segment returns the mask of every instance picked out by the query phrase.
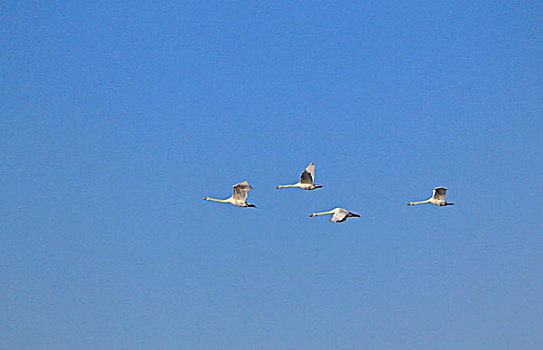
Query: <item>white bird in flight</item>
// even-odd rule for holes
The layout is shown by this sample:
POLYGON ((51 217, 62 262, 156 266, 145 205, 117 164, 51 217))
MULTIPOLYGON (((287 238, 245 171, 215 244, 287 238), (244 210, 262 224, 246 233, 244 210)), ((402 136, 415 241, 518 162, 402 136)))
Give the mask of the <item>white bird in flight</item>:
POLYGON ((316 216, 329 214, 333 214, 332 218, 328 221, 335 222, 343 222, 349 217, 355 217, 359 218, 362 217, 358 214, 349 211, 343 208, 339 208, 339 207, 326 212, 314 213, 308 216, 312 217, 316 216))
POLYGON ((224 203, 229 203, 239 207, 256 207, 256 205, 246 202, 247 197, 249 191, 253 189, 246 180, 233 186, 233 195, 229 198, 223 200, 221 199, 216 199, 208 197, 205 197, 204 200, 219 202, 224 203))
POLYGON ((315 176, 315 163, 310 163, 301 175, 301 179, 298 183, 290 185, 280 185, 276 187, 276 189, 289 188, 301 188, 305 190, 313 190, 319 188, 323 186, 314 184, 315 176))
POLYGON ((432 197, 426 200, 417 202, 410 202, 407 204, 408 206, 413 205, 430 203, 435 205, 442 206, 454 205, 454 203, 452 203, 446 202, 446 196, 447 188, 443 187, 438 187, 434 188, 432 197))

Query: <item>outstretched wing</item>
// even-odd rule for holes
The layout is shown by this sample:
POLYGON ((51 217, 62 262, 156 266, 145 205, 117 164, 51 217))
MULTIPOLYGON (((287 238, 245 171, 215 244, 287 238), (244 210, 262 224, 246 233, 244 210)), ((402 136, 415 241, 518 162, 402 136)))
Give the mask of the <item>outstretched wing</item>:
POLYGON ((315 165, 314 163, 310 163, 301 175, 301 181, 299 181, 303 184, 313 184, 315 177, 315 165))
POLYGON ((249 185, 247 181, 244 181, 233 186, 233 195, 232 197, 237 200, 241 200, 245 201, 248 195, 248 191, 252 190, 253 188, 249 185))
POLYGON ((346 209, 338 208, 331 219, 331 221, 336 222, 341 222, 345 221, 348 216, 349 212, 346 209))
POLYGON ((437 200, 445 200, 447 188, 443 187, 435 187, 433 191, 433 198, 437 200))

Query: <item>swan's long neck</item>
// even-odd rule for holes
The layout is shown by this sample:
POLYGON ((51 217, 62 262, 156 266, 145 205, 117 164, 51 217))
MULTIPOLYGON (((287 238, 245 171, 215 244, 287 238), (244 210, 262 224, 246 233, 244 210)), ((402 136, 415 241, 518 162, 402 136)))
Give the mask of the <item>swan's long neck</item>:
POLYGON ((229 203, 229 200, 227 199, 216 199, 208 197, 206 197, 206 200, 217 202, 224 203, 229 203))
POLYGON ((313 213, 312 216, 318 216, 323 215, 332 214, 335 212, 332 210, 330 211, 317 213, 313 213))
POLYGON ((299 187, 299 184, 293 184, 289 185, 280 185, 276 187, 277 189, 286 188, 290 188, 299 187))
POLYGON ((423 204, 430 203, 431 198, 427 200, 415 202, 411 202, 407 205, 414 205, 423 204))

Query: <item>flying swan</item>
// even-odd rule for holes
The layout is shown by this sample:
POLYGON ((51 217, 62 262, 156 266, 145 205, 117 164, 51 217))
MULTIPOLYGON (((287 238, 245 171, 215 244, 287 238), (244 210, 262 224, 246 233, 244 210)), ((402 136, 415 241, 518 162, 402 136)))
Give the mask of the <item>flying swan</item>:
POLYGON ((310 163, 301 175, 301 179, 298 183, 290 185, 280 185, 276 187, 276 189, 289 188, 301 188, 305 190, 313 190, 319 188, 323 186, 314 184, 315 174, 315 163, 310 163))
POLYGON ((435 188, 434 188, 432 197, 424 201, 414 202, 410 202, 407 204, 408 206, 413 205, 430 203, 435 205, 442 206, 454 205, 454 203, 452 203, 446 202, 446 196, 447 188, 443 187, 437 187, 435 188))
POLYGON ((216 199, 208 197, 205 197, 204 200, 225 203, 229 203, 239 207, 256 207, 256 205, 246 202, 247 197, 249 191, 253 189, 246 180, 233 186, 233 195, 229 198, 223 200, 221 199, 216 199))
POLYGON ((349 217, 355 217, 360 218, 360 215, 349 211, 343 208, 339 208, 339 207, 326 212, 314 213, 308 216, 312 217, 316 216, 329 214, 333 214, 332 218, 328 221, 335 222, 343 222, 349 217))

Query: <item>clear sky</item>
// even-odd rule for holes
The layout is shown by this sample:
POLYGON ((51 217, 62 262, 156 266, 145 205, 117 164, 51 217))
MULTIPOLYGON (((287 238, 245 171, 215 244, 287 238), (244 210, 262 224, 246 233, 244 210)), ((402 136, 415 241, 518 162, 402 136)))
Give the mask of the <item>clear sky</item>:
POLYGON ((0 143, 0 349, 540 349, 543 342, 543 3, 539 1, 469 1, 358 1, 328 2, 256 1, 211 2, 9 1, 0 6, 0 143), (201 200, 206 196, 228 198, 234 184, 247 179, 254 188, 247 199, 259 208, 241 208, 201 200), (316 178, 322 190, 273 189, 279 184, 293 183, 311 160, 317 164, 316 178), (448 187, 453 207, 405 206, 408 201, 426 199, 440 185, 448 187), (339 205, 363 215, 336 225, 322 217, 308 218, 310 212, 327 210, 339 205))

